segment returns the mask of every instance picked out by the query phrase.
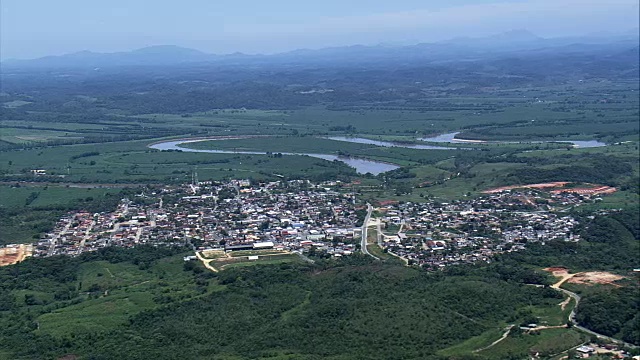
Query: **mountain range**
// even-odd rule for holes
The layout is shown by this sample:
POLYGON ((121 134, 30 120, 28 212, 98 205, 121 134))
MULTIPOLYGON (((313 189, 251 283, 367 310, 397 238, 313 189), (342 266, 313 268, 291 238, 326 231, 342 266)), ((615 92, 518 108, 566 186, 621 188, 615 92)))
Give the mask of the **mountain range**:
POLYGON ((515 30, 490 36, 476 38, 462 37, 434 43, 421 43, 413 45, 377 45, 371 46, 359 45, 314 49, 302 49, 270 55, 250 55, 239 53, 220 55, 206 53, 198 50, 171 45, 152 46, 126 52, 103 53, 84 51, 57 56, 50 56, 27 60, 7 60, 2 62, 3 67, 10 68, 100 68, 124 66, 167 66, 191 63, 247 64, 263 64, 270 63, 293 64, 299 63, 320 64, 328 62, 357 63, 393 62, 397 63, 432 62, 459 60, 472 60, 497 57, 512 53, 525 54, 534 54, 551 51, 561 53, 620 51, 631 49, 638 46, 638 28, 622 34, 595 34, 577 37, 551 38, 543 38, 524 30, 515 30))

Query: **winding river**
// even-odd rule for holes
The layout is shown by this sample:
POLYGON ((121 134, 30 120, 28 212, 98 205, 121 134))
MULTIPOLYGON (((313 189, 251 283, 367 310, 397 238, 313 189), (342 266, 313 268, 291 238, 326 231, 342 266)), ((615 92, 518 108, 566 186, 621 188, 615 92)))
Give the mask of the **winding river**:
MULTIPOLYGON (((340 161, 355 169, 360 174, 370 173, 376 175, 399 168, 399 166, 383 162, 329 154, 301 153, 282 152, 283 155, 298 155, 314 157, 330 161, 340 161)), ((177 150, 185 152, 229 154, 241 154, 266 155, 267 152, 202 149, 194 149, 181 146, 180 145, 197 142, 217 140, 233 140, 233 138, 203 138, 205 139, 178 140, 162 142, 149 145, 150 148, 161 150, 177 150)), ((384 147, 397 147, 426 150, 459 150, 462 148, 449 147, 432 145, 412 144, 407 144, 375 140, 365 138, 351 137, 335 137, 324 137, 330 140, 372 145, 384 147)), ((431 137, 417 139, 421 141, 437 143, 464 143, 468 144, 479 143, 490 143, 494 144, 505 143, 524 143, 526 142, 488 141, 457 139, 456 136, 461 132, 454 132, 431 137)), ((570 143, 579 148, 586 148, 606 146, 606 144, 596 140, 584 141, 568 141, 531 141, 526 143, 537 143, 557 142, 570 143)), ((468 147, 463 150, 473 150, 468 147)))
POLYGON ((500 144, 534 143, 571 143, 577 148, 589 148, 606 146, 608 144, 595 140, 584 141, 574 140, 529 141, 523 141, 519 142, 515 141, 487 141, 475 140, 457 139, 456 136, 461 132, 454 132, 452 133, 443 134, 433 137, 421 138, 417 140, 428 142, 439 143, 477 143, 500 144))
POLYGON ((367 138, 351 137, 341 137, 335 136, 333 137, 324 137, 327 139, 336 141, 340 141, 363 144, 367 144, 379 146, 384 147, 398 147, 414 149, 441 150, 458 150, 462 148, 439 146, 432 145, 412 144, 408 144, 368 139, 367 138))
MULTIPOLYGON (((360 174, 370 173, 376 175, 399 168, 397 165, 381 162, 357 158, 326 154, 299 153, 277 152, 286 155, 298 155, 314 157, 330 161, 340 161, 355 169, 360 174)), ((185 152, 210 153, 229 154, 241 154, 266 155, 268 152, 241 151, 219 150, 197 149, 188 148, 180 146, 184 144, 205 141, 211 141, 217 139, 196 139, 192 140, 179 140, 162 142, 149 145, 150 148, 160 150, 179 150, 185 152)))

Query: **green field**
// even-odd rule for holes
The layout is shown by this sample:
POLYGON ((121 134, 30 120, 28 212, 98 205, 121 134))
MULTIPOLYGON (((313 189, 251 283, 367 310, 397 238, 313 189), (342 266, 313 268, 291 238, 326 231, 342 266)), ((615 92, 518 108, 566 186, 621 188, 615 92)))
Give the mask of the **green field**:
POLYGON ((400 260, 394 256, 383 251, 377 243, 377 231, 376 227, 369 227, 367 234, 367 249, 371 254, 379 259, 384 260, 394 260, 399 262, 400 260))
POLYGON ((500 327, 500 328, 491 329, 477 336, 472 337, 461 343, 445 349, 440 350, 439 354, 443 356, 451 357, 455 356, 468 355, 473 353, 477 350, 484 348, 500 338, 505 331, 505 328, 500 327))
POLYGON ((512 335, 488 349, 478 353, 491 359, 502 359, 512 357, 527 356, 531 350, 537 352, 544 356, 549 356, 558 354, 569 350, 585 342, 590 338, 575 330, 569 329, 550 329, 546 330, 542 330, 537 334, 520 334, 512 335))
POLYGON ((23 144, 33 142, 44 142, 54 140, 68 139, 69 140, 78 139, 82 137, 80 133, 71 132, 66 130, 55 131, 49 130, 40 130, 16 128, 0 128, 0 141, 16 144, 23 144))
MULTIPOLYGON (((45 148, 5 150, 0 165, 0 179, 4 181, 28 181, 140 184, 151 183, 178 183, 188 181, 196 168, 201 180, 244 178, 272 180, 282 178, 308 178, 313 180, 350 179, 359 177, 353 169, 339 162, 331 162, 303 156, 283 156, 228 154, 204 154, 181 152, 159 152, 146 147, 159 139, 125 141, 125 136, 143 136, 142 132, 159 136, 187 137, 193 136, 267 135, 276 137, 200 142, 187 145, 192 147, 242 151, 301 152, 350 155, 402 165, 407 172, 380 176, 375 185, 380 187, 371 197, 421 202, 424 198, 459 199, 475 195, 486 189, 498 186, 549 180, 563 181, 575 173, 574 167, 582 163, 589 165, 589 156, 609 157, 631 165, 632 171, 625 175, 617 171, 601 172, 607 176, 578 176, 584 182, 600 183, 607 182, 628 189, 639 174, 637 156, 638 139, 626 144, 597 148, 566 150, 566 145, 548 144, 482 144, 472 151, 419 150, 402 148, 390 148, 322 139, 319 135, 343 135, 347 133, 374 138, 411 141, 432 131, 412 130, 405 134, 390 134, 377 128, 397 124, 425 124, 426 118, 434 120, 434 133, 458 130, 472 124, 474 130, 487 121, 487 126, 499 127, 508 125, 510 116, 521 116, 534 110, 545 114, 552 105, 534 106, 510 96, 501 99, 490 97, 461 98, 455 103, 461 107, 468 102, 482 100, 495 107, 501 102, 510 106, 497 114, 471 116, 464 112, 452 117, 453 109, 428 113, 406 109, 366 109, 337 111, 315 106, 292 110, 214 110, 184 115, 164 114, 137 115, 132 119, 124 115, 88 123, 56 121, 45 125, 33 121, 9 119, 3 122, 6 136, 60 136, 82 137, 83 141, 95 139, 96 144, 80 144, 45 148), (546 179, 538 175, 520 177, 523 168, 528 171, 533 168, 541 170, 566 169, 546 179), (34 169, 45 169, 48 176, 36 178, 29 172, 34 169), (351 123, 356 130, 327 130, 351 123), (116 142, 103 142, 103 136, 121 140, 116 142), (446 121, 435 120, 448 114, 446 121)), ((602 207, 632 206, 638 203, 638 195, 632 191, 625 191, 603 199, 602 207)), ((605 120, 587 117, 577 122, 595 121, 599 124, 605 120)), ((626 109, 633 109, 633 99, 626 97, 626 109)), ((590 137, 557 135, 558 139, 590 137)), ((563 114, 556 114, 548 120, 555 121, 563 114)), ((625 112, 620 112, 615 116, 626 117, 625 112)), ((579 125, 588 133, 590 127, 579 125)))
POLYGON ((278 255, 259 255, 259 258, 257 260, 253 260, 246 258, 239 259, 234 259, 234 261, 226 262, 212 263, 213 266, 218 267, 222 270, 228 270, 233 268, 242 267, 252 266, 257 265, 272 265, 290 263, 302 263, 302 261, 298 255, 292 254, 280 254, 278 255))
POLYGON ((35 184, 23 185, 19 187, 4 185, 0 185, 0 193, 2 197, 1 207, 7 208, 24 207, 43 207, 68 203, 79 200, 85 200, 88 198, 98 198, 119 192, 119 189, 111 188, 82 188, 62 186, 54 184, 50 186, 44 186, 35 184), (38 195, 33 201, 26 201, 34 192, 38 195))
MULTIPOLYGON (((126 325, 130 317, 144 310, 149 310, 157 307, 159 301, 182 300, 200 296, 201 292, 196 290, 189 273, 183 272, 183 254, 162 259, 147 270, 142 270, 136 265, 129 263, 112 263, 105 261, 83 263, 78 270, 78 282, 77 291, 86 298, 82 302, 49 312, 37 318, 39 326, 37 333, 51 335, 57 337, 73 337, 77 335, 105 331, 126 325)), ((220 286, 210 285, 206 291, 215 291, 220 286)))

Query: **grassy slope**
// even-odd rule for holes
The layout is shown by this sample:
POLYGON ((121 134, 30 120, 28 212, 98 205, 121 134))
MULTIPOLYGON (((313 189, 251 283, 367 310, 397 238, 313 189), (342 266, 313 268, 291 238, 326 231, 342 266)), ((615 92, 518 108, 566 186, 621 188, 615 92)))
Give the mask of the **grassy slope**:
MULTIPOLYGON (((148 270, 140 270, 138 266, 130 263, 110 263, 106 261, 93 261, 82 264, 78 273, 78 285, 81 294, 92 292, 86 300, 76 305, 67 306, 39 316, 37 320, 40 326, 37 333, 51 335, 57 337, 65 337, 101 331, 107 331, 127 324, 129 317, 142 311, 155 308, 159 305, 154 301, 159 296, 165 295, 175 299, 188 299, 199 295, 196 291, 190 274, 182 270, 183 262, 181 254, 173 257, 162 259, 148 270)), ((208 290, 213 291, 220 288, 218 285, 211 285, 208 290)))

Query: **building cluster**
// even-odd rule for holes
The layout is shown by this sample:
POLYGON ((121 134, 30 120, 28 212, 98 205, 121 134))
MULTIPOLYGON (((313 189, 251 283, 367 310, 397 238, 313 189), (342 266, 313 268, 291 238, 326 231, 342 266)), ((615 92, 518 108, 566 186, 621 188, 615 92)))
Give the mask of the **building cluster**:
POLYGON ((556 240, 577 242, 581 237, 573 231, 578 222, 570 216, 563 216, 558 212, 548 211, 550 203, 565 204, 580 201, 574 194, 568 193, 555 194, 543 200, 535 190, 523 190, 490 194, 479 198, 449 203, 436 203, 432 202, 388 204, 379 210, 381 227, 380 245, 390 253, 405 259, 410 263, 433 269, 455 264, 482 262, 490 262, 494 254, 523 250, 528 243, 544 243, 551 240, 556 240))
MULTIPOLYGON (((270 249, 300 252, 319 252, 334 256, 350 255, 360 250, 362 231, 361 225, 367 214, 364 204, 357 204, 355 194, 337 182, 314 184, 307 181, 282 181, 254 184, 244 179, 220 183, 197 183, 147 190, 130 199, 123 199, 113 212, 95 214, 83 212, 69 214, 61 219, 54 230, 35 245, 34 256, 48 256, 60 254, 74 255, 108 246, 130 247, 139 244, 168 245, 189 245, 195 250, 215 249, 229 251, 239 250, 270 249)), ((436 269, 449 265, 490 261, 495 254, 522 250, 530 243, 543 243, 553 240, 577 242, 581 238, 574 230, 577 224, 575 219, 556 210, 585 201, 584 197, 568 192, 541 195, 536 189, 515 189, 487 194, 477 198, 446 203, 432 202, 412 203, 385 202, 371 215, 368 226, 378 226, 378 245, 389 253, 402 258, 410 264, 436 269)))
POLYGON ((305 181, 273 182, 254 185, 245 180, 237 180, 224 183, 202 183, 173 187, 166 187, 147 193, 141 193, 133 199, 123 199, 114 212, 92 214, 84 212, 69 214, 61 219, 54 230, 36 244, 35 256, 46 256, 64 254, 73 255, 107 246, 131 247, 138 244, 173 245, 189 244, 196 250, 209 249, 240 250, 258 248, 272 248, 283 250, 305 252, 312 248, 335 256, 349 255, 356 251, 360 228, 355 227, 358 221, 354 194, 334 191, 325 184, 315 185, 305 181))

